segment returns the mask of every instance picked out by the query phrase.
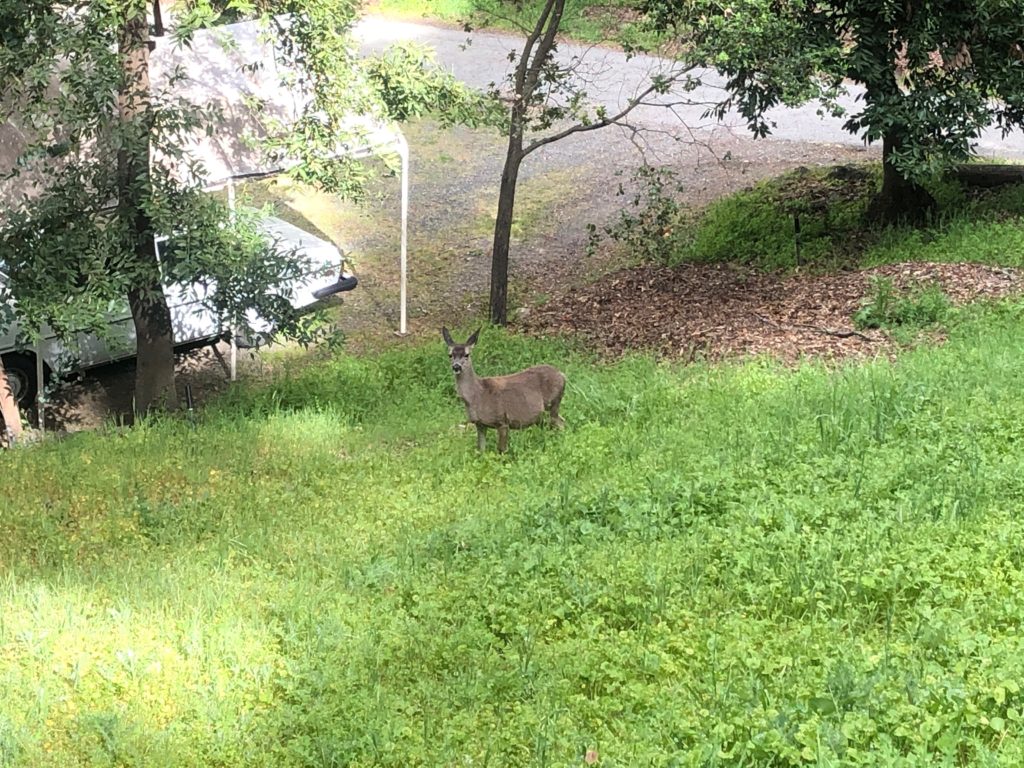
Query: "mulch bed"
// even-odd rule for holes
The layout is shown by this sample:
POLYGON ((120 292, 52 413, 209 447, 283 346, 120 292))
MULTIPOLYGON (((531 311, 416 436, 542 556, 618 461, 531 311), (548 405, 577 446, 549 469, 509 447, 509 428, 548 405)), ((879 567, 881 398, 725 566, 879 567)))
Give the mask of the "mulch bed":
POLYGON ((898 288, 937 283, 955 304, 1019 293, 1024 285, 1024 271, 974 264, 907 263, 824 275, 766 273, 742 266, 685 264, 675 267, 648 266, 616 272, 589 286, 558 296, 543 306, 526 311, 516 323, 525 332, 538 335, 556 333, 581 337, 604 354, 617 356, 631 350, 652 350, 663 357, 692 360, 767 354, 789 362, 808 357, 835 359, 891 354, 895 345, 881 330, 856 330, 851 319, 870 290, 871 275, 887 275, 898 288))

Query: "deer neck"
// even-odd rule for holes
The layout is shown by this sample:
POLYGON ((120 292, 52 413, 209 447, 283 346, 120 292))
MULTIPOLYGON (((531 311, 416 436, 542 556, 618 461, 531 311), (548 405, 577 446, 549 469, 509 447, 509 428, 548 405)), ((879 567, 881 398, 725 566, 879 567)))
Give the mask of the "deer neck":
POLYGON ((464 402, 468 403, 476 398, 477 394, 481 388, 480 380, 473 369, 471 362, 467 361, 460 373, 456 374, 456 388, 459 395, 464 402))

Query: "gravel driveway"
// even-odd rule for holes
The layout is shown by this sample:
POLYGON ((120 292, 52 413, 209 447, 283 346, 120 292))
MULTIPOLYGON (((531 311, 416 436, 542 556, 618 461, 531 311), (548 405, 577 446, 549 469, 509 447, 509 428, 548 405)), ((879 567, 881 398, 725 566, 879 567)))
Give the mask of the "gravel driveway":
MULTIPOLYGON (((410 41, 430 46, 436 51, 438 60, 464 82, 480 89, 501 81, 511 65, 507 56, 521 47, 521 40, 512 35, 477 31, 470 36, 460 29, 367 16, 357 26, 355 32, 364 52, 377 51, 395 42, 410 41)), ((648 81, 651 72, 667 72, 679 67, 676 63, 649 56, 628 57, 620 51, 600 47, 576 45, 564 42, 558 48, 561 62, 580 66, 588 82, 587 91, 593 103, 604 105, 610 111, 625 104, 626 100, 648 81)), ((650 107, 637 110, 634 120, 648 128, 676 131, 680 123, 696 129, 703 139, 719 127, 702 116, 707 104, 722 101, 724 79, 714 71, 698 69, 692 73, 702 81, 702 86, 685 95, 679 91, 662 96, 660 101, 677 103, 672 110, 650 107)), ((862 139, 843 130, 844 118, 818 116, 816 104, 795 108, 782 107, 771 110, 766 117, 775 124, 773 138, 794 141, 862 146, 862 139)), ((1019 130, 1004 139, 996 129, 983 132, 977 145, 978 153, 984 156, 1024 159, 1024 135, 1019 130)), ((849 112, 860 111, 863 88, 851 83, 839 103, 849 112)), ((743 121, 736 112, 729 112, 721 126, 743 132, 743 121)))

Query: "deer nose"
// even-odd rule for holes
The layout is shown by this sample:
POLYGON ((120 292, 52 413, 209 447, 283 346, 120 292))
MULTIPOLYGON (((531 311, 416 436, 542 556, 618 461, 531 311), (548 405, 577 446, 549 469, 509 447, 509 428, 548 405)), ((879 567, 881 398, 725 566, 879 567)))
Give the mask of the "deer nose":
POLYGON ((452 368, 453 372, 457 373, 461 373, 462 368, 461 364, 456 363, 452 363, 452 368))

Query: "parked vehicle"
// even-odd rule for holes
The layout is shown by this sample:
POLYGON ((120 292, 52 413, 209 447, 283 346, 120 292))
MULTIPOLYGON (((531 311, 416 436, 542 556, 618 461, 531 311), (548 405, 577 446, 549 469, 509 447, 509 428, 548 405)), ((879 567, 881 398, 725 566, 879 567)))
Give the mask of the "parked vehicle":
MULTIPOLYGON (((41 350, 44 378, 81 372, 115 361, 134 357, 136 350, 135 327, 126 301, 110 313, 108 332, 101 337, 91 333, 80 333, 72 344, 60 339, 49 328, 44 326, 40 343, 31 349, 19 348, 17 344, 20 328, 16 321, 0 336, 0 355, 14 396, 21 406, 32 405, 38 393, 36 351, 41 350)), ((290 286, 290 293, 282 296, 298 314, 303 314, 341 301, 340 294, 356 287, 357 279, 345 271, 343 255, 332 243, 275 217, 268 217, 260 226, 284 248, 302 253, 309 261, 311 270, 290 286)), ((210 288, 206 286, 175 284, 164 288, 171 315, 176 352, 186 351, 227 339, 231 331, 209 307, 205 301, 210 288)), ((244 328, 234 329, 243 346, 251 346, 269 341, 275 330, 263 319, 250 312, 244 328)), ((158 239, 158 254, 166 239, 158 239)), ((0 269, 0 283, 5 279, 0 269)))

